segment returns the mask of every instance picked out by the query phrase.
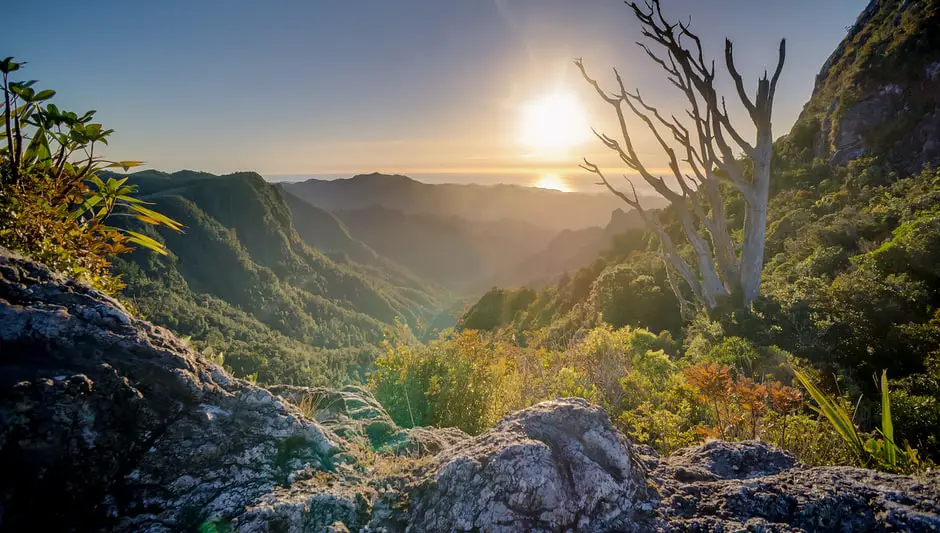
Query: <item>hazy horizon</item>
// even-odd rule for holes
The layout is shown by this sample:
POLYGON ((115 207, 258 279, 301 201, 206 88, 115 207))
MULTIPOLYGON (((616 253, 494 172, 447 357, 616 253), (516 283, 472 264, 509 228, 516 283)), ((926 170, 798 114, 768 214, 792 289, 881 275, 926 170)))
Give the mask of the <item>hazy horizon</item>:
MULTIPOLYGON (((106 154, 119 159, 140 159, 157 169, 192 169, 222 174, 248 168, 266 176, 356 175, 376 170, 439 181, 527 184, 601 192, 592 178, 578 171, 577 162, 586 155, 619 174, 618 164, 590 134, 590 125, 611 132, 610 112, 578 74, 571 60, 580 56, 605 85, 611 84, 610 67, 619 67, 630 87, 638 87, 667 113, 682 109, 682 98, 664 79, 663 72, 632 43, 641 37, 637 22, 620 0, 496 0, 453 2, 364 0, 354 5, 321 0, 260 5, 243 0, 218 4, 172 1, 142 4, 105 1, 90 4, 51 0, 38 6, 17 2, 6 11, 11 20, 70 20, 79 26, 107 27, 102 43, 82 61, 61 51, 74 49, 74 38, 67 32, 53 32, 38 40, 29 38, 32 24, 13 24, 0 38, 4 53, 29 62, 22 74, 56 90, 59 105, 79 111, 97 108, 99 121, 116 130, 106 154)), ((703 39, 707 54, 718 59, 718 87, 733 97, 721 60, 724 37, 734 40, 737 62, 749 86, 765 69, 774 67, 779 38, 789 37, 789 57, 776 95, 774 136, 786 134, 811 94, 817 72, 868 0, 796 1, 784 3, 742 0, 702 2, 675 0, 664 3, 669 16, 689 20, 703 39)), ((635 144, 650 169, 667 165, 652 136, 639 128, 635 144)), ((734 98, 728 99, 733 120, 749 122, 734 98)))
MULTIPOLYGON (((505 174, 441 173, 415 173, 385 172, 378 169, 354 173, 339 173, 261 174, 265 180, 274 183, 293 183, 305 181, 310 179, 331 180, 348 179, 358 175, 364 175, 376 173, 389 175, 396 174, 405 176, 419 182, 433 185, 444 184, 493 186, 491 185, 511 185, 525 187, 548 188, 554 190, 561 190, 553 187, 544 187, 544 175, 527 173, 505 174)), ((589 176, 559 176, 558 178, 561 185, 565 186, 564 191, 597 194, 610 194, 604 187, 599 185, 589 176)))

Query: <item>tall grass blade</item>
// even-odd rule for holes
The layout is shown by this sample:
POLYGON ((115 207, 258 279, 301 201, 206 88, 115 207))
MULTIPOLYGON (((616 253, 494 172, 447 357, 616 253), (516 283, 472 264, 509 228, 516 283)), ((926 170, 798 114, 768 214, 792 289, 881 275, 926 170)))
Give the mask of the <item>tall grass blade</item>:
POLYGON ((882 427, 881 431, 885 438, 885 460, 891 467, 897 467, 897 447, 894 441, 893 426, 890 405, 890 401, 888 381, 885 369, 881 378, 882 400, 882 427))
POLYGON ((794 368, 794 374, 819 407, 819 412, 823 414, 841 437, 852 449, 864 465, 866 456, 865 446, 853 422, 852 417, 846 409, 833 398, 821 390, 801 371, 794 368))

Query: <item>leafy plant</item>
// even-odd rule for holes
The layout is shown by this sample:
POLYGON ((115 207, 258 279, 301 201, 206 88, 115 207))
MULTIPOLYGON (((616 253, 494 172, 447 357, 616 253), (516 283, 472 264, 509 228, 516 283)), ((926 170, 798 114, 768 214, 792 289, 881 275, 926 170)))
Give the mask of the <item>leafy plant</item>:
POLYGON ((168 253, 163 244, 139 232, 108 223, 120 217, 132 217, 148 225, 166 227, 179 233, 184 228, 180 223, 146 206, 150 205, 136 196, 137 187, 127 183, 128 178, 100 177, 99 173, 106 169, 128 169, 140 165, 140 161, 110 161, 95 154, 96 148, 107 144, 112 131, 93 121, 95 110, 81 114, 61 109, 48 101, 56 95, 56 91, 35 89, 36 80, 14 81, 9 78, 26 64, 9 57, 0 60, 3 94, 0 151, 0 244, 30 256, 70 275, 81 277, 107 292, 115 292, 123 285, 109 273, 110 259, 131 250, 130 245, 136 245, 163 254, 168 253))
POLYGON ((819 389, 804 372, 794 368, 794 373, 798 380, 811 396, 818 406, 815 410, 826 418, 844 441, 848 444, 860 462, 864 464, 868 462, 864 443, 854 423, 852 415, 848 411, 838 400, 819 389))
MULTIPOLYGON (((105 182, 96 175, 90 175, 88 181, 96 187, 82 204, 69 213, 69 220, 81 220, 83 226, 100 224, 109 217, 130 216, 154 226, 164 225, 175 231, 182 232, 183 225, 160 213, 145 207, 149 203, 131 196, 138 191, 136 185, 127 185, 128 178, 117 179, 110 177, 105 182)), ((143 246, 163 255, 167 253, 163 244, 146 235, 129 229, 109 228, 127 235, 127 241, 143 246)), ((126 165, 127 161, 119 164, 126 165)))
POLYGON ((855 424, 852 415, 839 400, 824 392, 802 371, 794 369, 795 376, 807 390, 818 406, 817 411, 825 417, 849 446, 863 466, 875 466, 883 470, 896 471, 919 465, 918 452, 907 445, 902 451, 895 442, 890 406, 890 397, 886 370, 882 372, 881 380, 882 398, 882 427, 876 431, 882 438, 869 437, 865 439, 855 424))

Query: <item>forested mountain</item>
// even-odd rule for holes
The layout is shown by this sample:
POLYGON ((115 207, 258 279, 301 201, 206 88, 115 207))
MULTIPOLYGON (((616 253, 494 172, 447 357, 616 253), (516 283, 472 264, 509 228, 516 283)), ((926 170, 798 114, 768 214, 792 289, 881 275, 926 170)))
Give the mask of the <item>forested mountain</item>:
MULTIPOLYGON (((172 253, 164 257, 140 250, 115 263, 127 286, 124 293, 143 315, 225 355, 226 362, 243 375, 258 373, 262 379, 326 383, 347 378, 370 363, 372 347, 383 337, 383 330, 399 318, 417 328, 418 322, 436 316, 442 305, 438 297, 407 273, 376 256, 371 264, 360 265, 342 257, 331 259, 305 243, 296 230, 292 215, 281 191, 252 172, 219 177, 200 173, 184 172, 170 175, 150 171, 130 176, 151 201, 159 202, 162 211, 186 226, 185 233, 140 228, 165 244, 172 253)), ((341 244, 342 226, 322 224, 332 219, 328 214, 305 212, 304 227, 317 216, 322 237, 341 244)), ((349 239, 342 251, 366 261, 370 257, 368 248, 349 239)))
MULTIPOLYGON (((303 182, 283 184, 287 190, 314 205, 331 212, 365 209, 376 205, 410 214, 430 214, 448 217, 457 217, 473 221, 497 221, 511 219, 526 222, 535 226, 556 231, 607 225, 611 211, 623 207, 622 203, 608 194, 566 193, 553 190, 502 184, 493 186, 448 184, 425 184, 404 176, 373 173, 345 179, 328 180, 312 179, 303 182)), ((650 207, 663 204, 658 197, 645 198, 650 207)))
MULTIPOLYGON (((482 329, 501 342, 540 349, 575 346, 568 363, 579 390, 604 386, 602 376, 592 377, 598 360, 585 360, 599 328, 628 326, 628 331, 661 332, 658 344, 684 372, 683 382, 704 384, 723 364, 734 375, 757 380, 790 375, 789 365, 811 368, 832 389, 839 389, 855 407, 855 421, 872 428, 881 412, 881 371, 889 376, 895 429, 930 458, 940 458, 940 384, 940 174, 936 132, 940 130, 938 17, 940 2, 873 1, 820 73, 815 93, 791 133, 776 141, 761 296, 749 310, 728 302, 715 310, 684 317, 659 254, 659 240, 639 231, 621 236, 614 247, 587 266, 540 291, 493 289, 462 318, 462 330, 482 329)), ((625 423, 635 434, 658 435, 660 446, 682 434, 689 412, 675 419, 676 427, 655 427, 684 408, 658 386, 644 381, 651 388, 625 404, 625 423), (635 415, 642 402, 657 414, 635 415)), ((741 196, 725 188, 725 207, 733 231, 741 231, 745 215, 741 196)), ((682 232, 676 210, 667 207, 660 218, 667 233, 678 241, 682 232)), ((736 384, 713 399, 733 405, 736 384)), ((744 403, 741 416, 754 415, 744 403)))

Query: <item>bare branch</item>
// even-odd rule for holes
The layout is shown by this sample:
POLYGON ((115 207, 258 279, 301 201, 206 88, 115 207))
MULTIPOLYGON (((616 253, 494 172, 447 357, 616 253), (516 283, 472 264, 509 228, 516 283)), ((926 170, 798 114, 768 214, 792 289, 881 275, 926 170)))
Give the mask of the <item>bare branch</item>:
POLYGON ((717 114, 720 123, 723 127, 731 136, 737 145, 750 157, 754 157, 754 147, 745 140, 743 138, 731 124, 729 119, 725 101, 723 97, 721 101, 722 108, 721 112, 717 114))
POLYGON ((780 43, 778 55, 778 63, 771 81, 768 102, 768 106, 772 106, 778 80, 782 72, 786 57, 786 39, 782 39, 780 43))
POLYGON ((757 122, 757 109, 747 95, 741 75, 737 70, 734 63, 733 50, 733 43, 728 39, 725 40, 725 59, 728 70, 733 79, 740 99, 754 121, 757 122))
MULTIPOLYGON (((767 202, 772 156, 771 114, 776 87, 785 61, 785 41, 781 42, 777 66, 771 78, 766 73, 758 82, 755 100, 748 96, 742 77, 735 64, 733 45, 730 40, 725 40, 725 62, 739 98, 757 129, 756 142, 750 144, 732 124, 725 103, 714 87, 715 61, 706 61, 702 40, 691 29, 691 21, 671 23, 665 18, 660 0, 626 1, 642 27, 641 34, 649 41, 636 43, 651 60, 662 68, 668 81, 685 95, 688 102, 687 115, 692 122, 684 124, 673 115, 667 120, 656 107, 646 102, 638 91, 628 92, 618 71, 614 70, 619 92, 605 92, 596 81, 588 76, 580 59, 576 63, 584 77, 615 110, 623 139, 617 139, 595 132, 599 140, 674 206, 683 232, 697 259, 695 270, 682 258, 670 237, 655 219, 640 211, 648 225, 661 239, 668 272, 677 272, 686 281, 698 301, 712 308, 720 295, 741 291, 745 303, 751 303, 759 292, 766 227, 767 202), (681 194, 669 188, 662 177, 652 175, 639 158, 626 123, 624 103, 637 118, 645 124, 667 156, 681 194), (745 197, 746 213, 740 259, 728 228, 720 182, 729 182, 745 197), (737 154, 739 147, 753 162, 753 170, 746 174, 737 154), (686 173, 679 165, 684 163, 692 169, 686 173), (663 48, 649 46, 650 41, 663 48), (711 243, 701 233, 707 233, 711 243), (681 146, 681 155, 675 152, 681 146)), ((629 205, 639 207, 639 199, 631 181, 625 177, 633 190, 633 197, 614 188, 597 167, 586 161, 582 168, 598 175, 602 183, 629 205)), ((683 293, 670 281, 680 301, 683 293)))
POLYGON ((600 97, 609 103, 614 105, 618 102, 619 98, 610 96, 602 89, 597 81, 589 76, 584 68, 582 58, 577 58, 573 61, 579 69, 582 75, 586 81, 593 86, 600 97))
POLYGON ((639 202, 639 198, 636 194, 635 188, 633 189, 634 197, 632 200, 622 192, 611 185, 601 170, 594 164, 585 158, 582 164, 579 164, 579 167, 598 176, 600 179, 602 184, 606 186, 608 190, 626 203, 639 211, 642 215, 644 212, 639 202))

